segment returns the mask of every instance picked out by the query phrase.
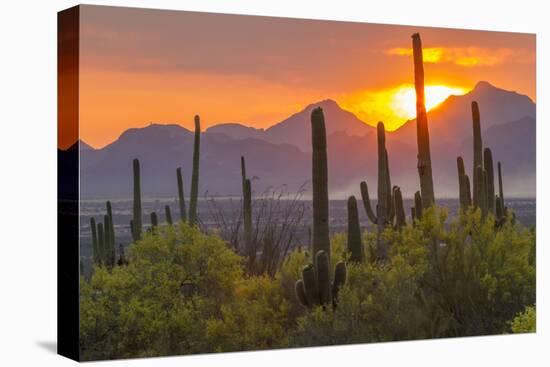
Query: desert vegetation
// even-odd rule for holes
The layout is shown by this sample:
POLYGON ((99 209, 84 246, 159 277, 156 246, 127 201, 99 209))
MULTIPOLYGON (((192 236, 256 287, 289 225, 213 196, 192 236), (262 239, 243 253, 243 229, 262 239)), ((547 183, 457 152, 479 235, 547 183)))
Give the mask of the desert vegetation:
POLYGON ((91 276, 81 276, 80 313, 80 341, 82 357, 87 360, 249 350, 526 332, 535 331, 535 231, 516 221, 513 211, 505 206, 502 164, 498 161, 496 173, 491 149, 482 145, 480 107, 472 102, 473 159, 471 181, 462 156, 456 159, 460 209, 459 214, 450 219, 446 209, 437 205, 432 174, 428 122, 424 100, 424 75, 420 35, 414 33, 412 40, 417 100, 417 133, 419 190, 414 193, 415 203, 409 215, 405 212, 401 187, 391 184, 390 153, 386 148, 384 123, 377 125, 378 153, 377 201, 371 202, 367 180, 359 183, 362 207, 376 230, 368 231, 360 224, 358 201, 353 195, 348 198, 348 227, 345 233, 330 233, 327 152, 325 118, 321 107, 311 112, 312 158, 312 228, 303 228, 302 217, 309 214, 300 201, 300 193, 282 201, 284 193, 274 190, 254 196, 253 181, 247 174, 246 157, 241 157, 242 198, 231 218, 224 217, 217 208, 215 198, 208 199, 216 229, 205 229, 197 213, 199 185, 200 119, 196 115, 191 190, 187 212, 181 168, 176 169, 179 220, 173 217, 170 206, 165 207, 165 223, 159 223, 156 212, 142 213, 140 161, 133 160, 133 217, 130 224, 133 242, 125 251, 121 245, 117 252, 111 202, 106 202, 106 212, 101 221, 91 218, 94 264, 91 276), (297 241, 296 232, 309 231, 308 241, 297 241), (147 229, 142 222, 144 214, 149 214, 151 224, 147 229))

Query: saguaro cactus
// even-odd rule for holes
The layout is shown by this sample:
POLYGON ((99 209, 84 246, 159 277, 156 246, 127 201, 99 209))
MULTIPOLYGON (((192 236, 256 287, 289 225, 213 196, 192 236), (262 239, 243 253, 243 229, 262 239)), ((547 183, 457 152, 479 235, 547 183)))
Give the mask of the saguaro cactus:
POLYGON ((473 205, 476 207, 480 207, 479 188, 476 186, 483 181, 478 176, 478 172, 477 167, 481 167, 483 170, 483 153, 481 132, 480 121, 480 114, 478 105, 476 101, 471 102, 473 129, 473 197, 473 205))
POLYGON ((165 205, 165 213, 166 221, 168 225, 172 225, 173 223, 170 207, 169 205, 165 205))
POLYGON ((317 305, 321 305, 326 306, 331 300, 334 308, 337 303, 337 298, 339 291, 346 281, 346 275, 347 271, 344 262, 339 262, 335 268, 334 281, 330 284, 330 264, 328 256, 325 251, 320 251, 315 255, 317 266, 317 272, 312 264, 309 264, 304 267, 302 273, 302 278, 295 283, 295 290, 297 298, 302 305, 306 307, 313 307, 317 305))
POLYGON ((133 162, 133 226, 132 230, 133 236, 133 240, 137 241, 141 239, 142 229, 142 213, 141 196, 140 173, 140 164, 138 159, 134 159, 133 162))
POLYGON ((395 223, 394 227, 399 230, 406 225, 406 219, 403 202, 401 191, 399 187, 395 186, 393 189, 393 197, 395 212, 395 223))
POLYGON ((320 107, 313 109, 311 116, 312 142, 312 183, 313 205, 313 253, 316 254, 320 251, 325 251, 330 260, 329 222, 328 221, 329 216, 328 197, 328 179, 327 156, 327 149, 325 123, 323 111, 320 107))
POLYGON ((351 255, 350 260, 354 262, 361 262, 363 259, 363 248, 362 243, 360 226, 358 214, 357 203, 355 196, 350 196, 348 199, 348 228, 347 245, 348 251, 351 255))
POLYGON ((465 170, 463 158, 459 156, 457 159, 457 164, 459 187, 459 195, 460 209, 465 210, 471 205, 471 201, 469 185, 469 177, 465 174, 465 170))
POLYGON ((197 211, 198 201, 199 170, 200 156, 200 137, 201 131, 200 122, 200 118, 197 114, 194 119, 195 127, 193 158, 192 178, 191 185, 191 192, 189 208, 189 223, 192 225, 196 224, 198 219, 197 211))
POLYGON ((245 246, 251 265, 254 261, 255 255, 255 251, 254 247, 252 243, 252 210, 251 187, 251 183, 250 179, 245 179, 245 183, 243 195, 243 222, 244 234, 245 246))
POLYGON ((98 246, 100 256, 99 257, 100 264, 103 264, 104 260, 105 246, 105 237, 104 233, 103 224, 98 222, 97 226, 97 230, 98 246))
POLYGON ((414 197, 415 208, 414 215, 415 213, 415 218, 420 220, 422 218, 423 214, 423 203, 420 191, 416 191, 414 197))
POLYGON ((158 218, 156 212, 152 211, 150 215, 151 221, 151 231, 154 232, 158 226, 158 218))
POLYGON ((93 258, 94 263, 99 264, 100 262, 100 253, 98 245, 97 230, 95 219, 92 216, 90 219, 90 224, 92 240, 93 258))
POLYGON ((111 202, 107 200, 106 204, 106 208, 109 221, 109 233, 110 251, 109 255, 110 257, 109 261, 112 266, 114 266, 115 262, 116 255, 115 250, 115 242, 116 244, 115 233, 114 220, 113 218, 111 202))
POLYGON ((378 259, 382 260, 387 257, 387 249, 382 237, 382 233, 385 227, 390 221, 390 209, 392 205, 390 176, 389 172, 387 151, 385 147, 385 130, 383 122, 379 122, 377 126, 378 160, 378 199, 376 207, 376 216, 373 212, 369 197, 367 184, 364 180, 360 185, 362 198, 367 215, 372 222, 377 225, 377 247, 376 251, 378 259))
POLYGON ((488 212, 494 215, 495 213, 495 195, 494 174, 492 153, 489 148, 484 148, 484 170, 486 174, 487 181, 486 186, 487 193, 486 194, 486 203, 488 210, 488 212))
POLYGON ((432 173, 431 159, 428 124, 427 115, 425 104, 424 81, 423 55, 420 34, 416 33, 412 35, 412 41, 414 64, 414 74, 416 97, 416 115, 417 135, 418 157, 418 162, 417 166, 420 179, 421 193, 423 208, 427 208, 435 203, 432 173))
POLYGON ((487 214, 487 190, 486 186, 487 178, 486 173, 481 166, 477 166, 476 173, 477 182, 476 183, 476 195, 478 202, 478 206, 481 210, 482 218, 485 218, 487 214))
POLYGON ((177 175, 178 197, 179 208, 180 214, 180 220, 184 223, 187 219, 185 202, 184 193, 183 179, 182 176, 181 167, 178 167, 176 171, 177 175))

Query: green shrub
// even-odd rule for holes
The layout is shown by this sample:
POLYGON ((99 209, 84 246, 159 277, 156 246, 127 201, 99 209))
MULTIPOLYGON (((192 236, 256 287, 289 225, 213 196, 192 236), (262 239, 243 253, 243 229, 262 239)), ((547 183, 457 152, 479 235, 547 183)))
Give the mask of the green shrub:
POLYGON ((536 306, 527 306, 525 310, 514 317, 510 324, 511 331, 514 333, 532 333, 536 332, 536 306))

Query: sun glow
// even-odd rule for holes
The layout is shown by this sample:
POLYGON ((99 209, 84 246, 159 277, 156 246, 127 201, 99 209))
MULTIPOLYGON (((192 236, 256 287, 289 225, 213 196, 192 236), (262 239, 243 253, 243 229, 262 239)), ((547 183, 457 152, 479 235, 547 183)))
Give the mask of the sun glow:
MULTIPOLYGON (((395 115, 408 119, 416 117, 416 96, 414 86, 410 85, 403 85, 395 90, 392 96, 388 107, 394 111, 395 115)), ((426 109, 428 110, 432 109, 440 104, 452 95, 460 95, 464 94, 468 91, 464 88, 439 85, 429 85, 425 87, 425 99, 426 109)))

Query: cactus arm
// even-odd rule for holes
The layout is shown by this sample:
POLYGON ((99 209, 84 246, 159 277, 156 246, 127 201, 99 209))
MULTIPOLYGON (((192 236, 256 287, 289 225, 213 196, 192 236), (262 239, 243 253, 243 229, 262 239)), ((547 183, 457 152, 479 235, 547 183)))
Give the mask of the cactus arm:
POLYGON ((377 224, 377 218, 371 206, 368 189, 367 183, 363 180, 360 184, 361 194, 362 199, 365 210, 368 217, 373 224, 377 224))
POLYGON ((104 264, 105 242, 104 244, 105 239, 103 227, 103 223, 98 223, 97 226, 98 245, 99 251, 99 264, 104 264))
POLYGON ((466 173, 463 178, 464 180, 465 187, 466 193, 467 206, 469 207, 472 206, 472 199, 470 181, 469 177, 466 173))
POLYGON ((320 251, 324 251, 330 260, 329 220, 328 185, 327 150, 325 122, 322 108, 318 107, 313 110, 311 114, 312 144, 312 182, 313 204, 313 253, 315 254, 320 251))
POLYGON ((434 190, 432 172, 428 122, 425 105, 424 82, 423 56, 421 39, 419 33, 412 34, 412 39, 414 66, 414 75, 416 98, 416 115, 417 135, 418 157, 418 162, 417 166, 420 180, 421 192, 421 197, 423 201, 423 208, 427 208, 435 203, 434 190))
POLYGON ((504 209, 504 203, 503 186, 502 173, 501 166, 501 162, 498 162, 497 167, 498 165, 498 178, 499 192, 499 196, 502 203, 504 209))
POLYGON ((243 195, 243 222, 244 236, 245 246, 249 260, 250 264, 254 263, 256 252, 252 242, 252 208, 251 187, 251 183, 250 179, 245 179, 245 183, 243 195))
POLYGON ((198 195, 199 175, 200 153, 200 137, 201 131, 200 122, 200 118, 197 114, 194 119, 195 127, 194 141, 193 158, 193 162, 192 175, 190 199, 189 210, 189 223, 192 225, 196 225, 198 218, 197 210, 198 202, 198 195))

